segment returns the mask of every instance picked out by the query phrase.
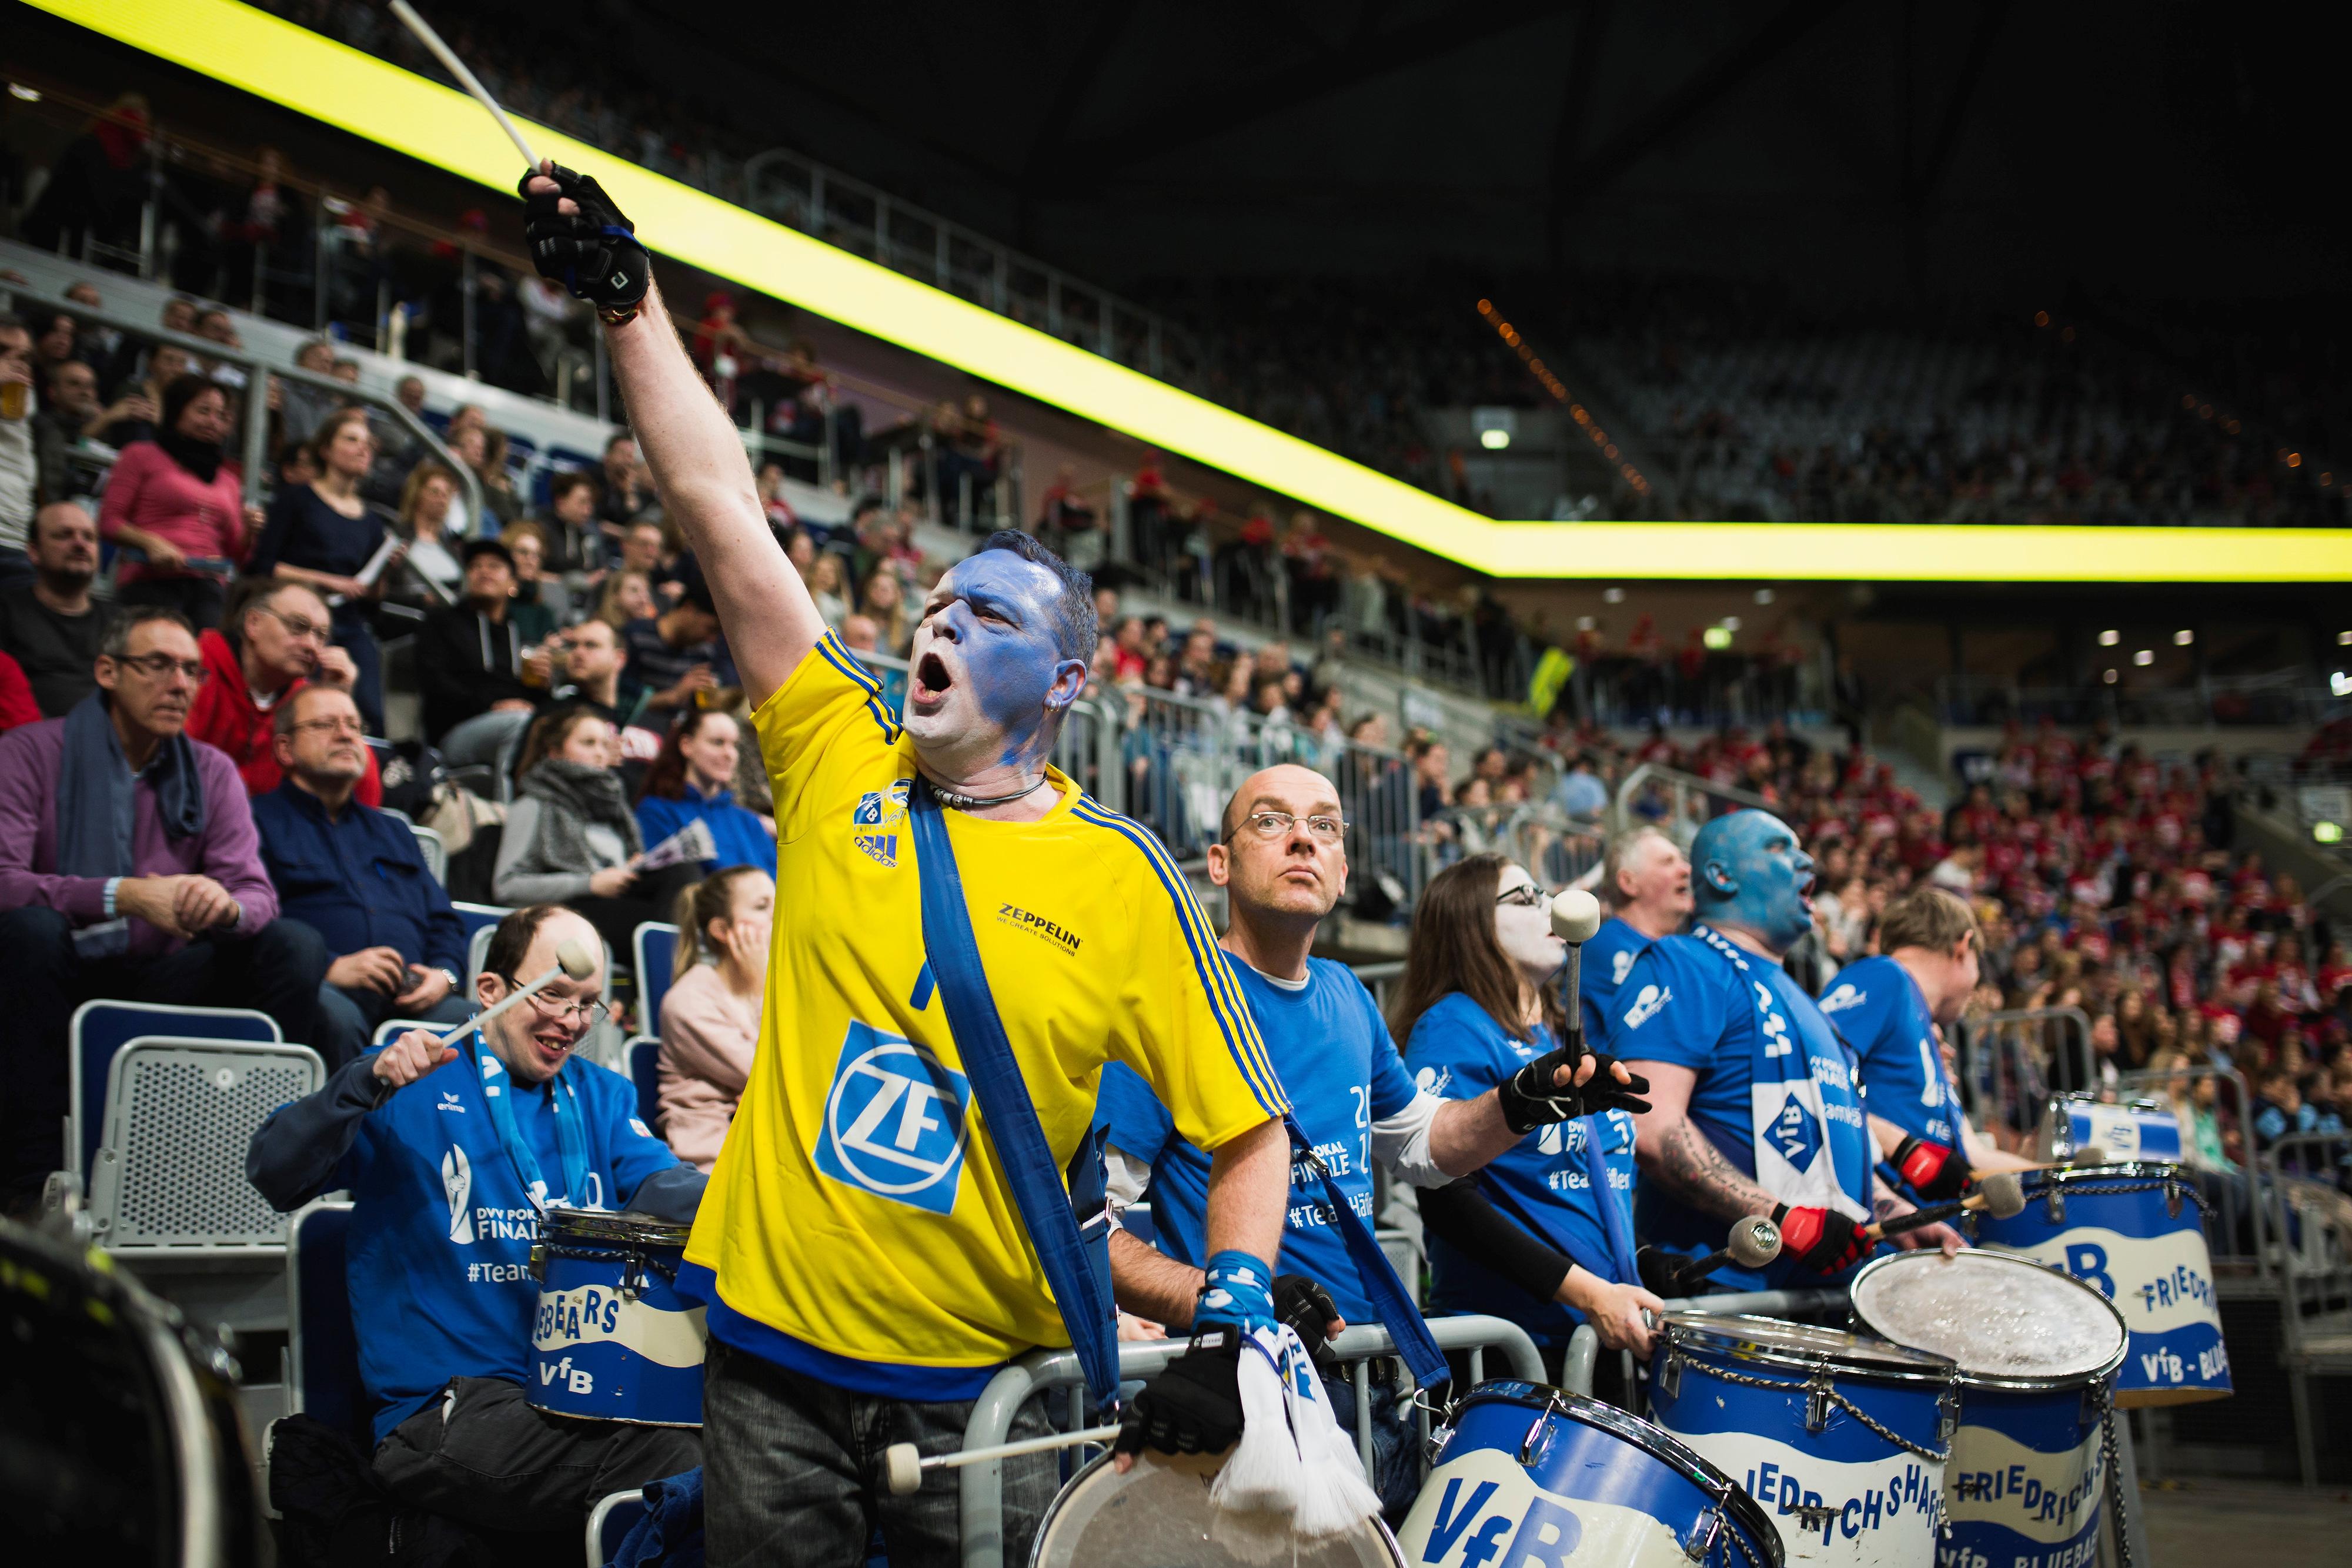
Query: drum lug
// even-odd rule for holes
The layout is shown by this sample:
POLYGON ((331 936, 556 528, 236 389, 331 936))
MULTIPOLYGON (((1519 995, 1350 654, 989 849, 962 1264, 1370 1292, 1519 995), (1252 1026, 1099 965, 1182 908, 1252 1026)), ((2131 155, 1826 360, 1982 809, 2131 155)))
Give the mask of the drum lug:
POLYGON ((1696 1522, 1683 1549, 1686 1557, 1694 1563, 1704 1563, 1713 1556, 1721 1540, 1725 1528, 1724 1515, 1719 1509, 1710 1509, 1696 1522))
POLYGON ((1959 1397, 1957 1385, 1945 1389, 1938 1396, 1939 1426, 1938 1447, 1948 1448, 1957 1430, 1959 1413, 1959 1397))
POLYGON ((1654 1375, 1655 1386, 1669 1399, 1678 1397, 1682 1362, 1682 1357, 1678 1347, 1673 1347, 1671 1343, 1666 1357, 1654 1375))
POLYGON ((2044 1197, 2046 1216, 2050 1223, 2055 1225, 2063 1224, 2066 1217, 2066 1207, 2063 1188, 2059 1183, 2053 1181, 2049 1184, 2044 1197))
POLYGON ((1826 1383, 1816 1381, 1806 1387, 1806 1426, 1810 1433, 1818 1434, 1824 1430, 1828 1422, 1831 1406, 1831 1388, 1826 1383))
POLYGON ((529 1257, 529 1273, 534 1281, 544 1284, 546 1272, 545 1266, 548 1255, 544 1241, 533 1241, 529 1257))
POLYGON ((2183 1185, 2177 1180, 2167 1180, 2164 1190, 2168 1218, 2176 1219, 2179 1217, 2184 1198, 2183 1185))
POLYGON ((625 1260, 619 1292, 624 1301, 634 1303, 641 1298, 646 1288, 645 1260, 633 1252, 625 1260))
POLYGON ((1567 1407, 1556 1393, 1538 1412, 1519 1447, 1518 1461, 1523 1468, 1533 1467, 1548 1447, 1555 1416, 1564 1413, 1567 1407))

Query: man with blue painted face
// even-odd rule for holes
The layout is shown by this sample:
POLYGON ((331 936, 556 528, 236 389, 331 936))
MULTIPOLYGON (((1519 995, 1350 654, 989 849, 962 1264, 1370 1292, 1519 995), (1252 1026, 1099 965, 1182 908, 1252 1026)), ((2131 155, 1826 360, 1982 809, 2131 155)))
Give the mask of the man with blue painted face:
MULTIPOLYGON (((739 434, 688 359, 632 230, 594 181, 548 165, 526 177, 527 234, 539 269, 593 302, 659 499, 698 558, 751 703, 779 823, 777 912, 761 1048, 690 1240, 681 1281, 708 1296, 706 1540, 710 1563, 862 1564, 875 1530, 899 1567, 961 1561, 956 1478, 939 1470, 904 1498, 886 1486, 885 1448, 904 1440, 930 1456, 958 1448, 976 1396, 1015 1355, 1071 1341, 1040 1257, 1056 1237, 1028 1232, 1041 1173, 1005 1156, 1004 1139, 1042 1141, 1052 1193, 1091 1129, 1102 1069, 1116 1059, 1150 1084, 1183 1137, 1210 1155, 1197 1345, 1150 1383, 1129 1409, 1133 1445, 1213 1451, 1240 1434, 1237 1359, 1242 1334, 1275 1322, 1270 1289, 1286 1191, 1286 1100, 1237 982, 1174 861, 1147 831, 1091 801, 1047 759, 1097 643, 1090 581, 1025 535, 1001 531, 938 581, 914 633, 903 714, 830 633, 768 524, 739 434), (1005 1081, 974 1054, 1008 1052, 1034 1130, 970 1113, 1005 1081), (977 968, 1003 1046, 961 1005, 977 968), (939 878, 956 873, 969 932, 960 932, 939 878), (918 835, 948 852, 922 865, 918 835)), ((1048 1453, 1004 1463, 1003 1552, 1022 1562, 1056 1481, 1048 1453)), ((1014 1421, 1014 1437, 1044 1433, 1034 1404, 1014 1421)))
MULTIPOLYGON (((1745 810, 1712 820, 1700 830, 1690 852, 1696 922, 1689 934, 1655 940, 1636 958, 1615 998, 1610 1049, 1651 1083, 1651 1109, 1636 1115, 1643 1228, 1663 1250, 1694 1256, 1719 1248, 1731 1220, 1765 1214, 1782 1228, 1781 1256, 1760 1272, 1727 1265, 1712 1277, 1728 1289, 1759 1289, 1843 1277, 1872 1249, 1862 1228, 1911 1207, 1881 1184, 1853 1057, 1810 997, 1781 970, 1780 959, 1811 929, 1813 864, 1789 826, 1769 812, 1745 810)), ((1958 1240, 1947 1227, 1904 1232, 1895 1244, 1913 1248, 1958 1240)))

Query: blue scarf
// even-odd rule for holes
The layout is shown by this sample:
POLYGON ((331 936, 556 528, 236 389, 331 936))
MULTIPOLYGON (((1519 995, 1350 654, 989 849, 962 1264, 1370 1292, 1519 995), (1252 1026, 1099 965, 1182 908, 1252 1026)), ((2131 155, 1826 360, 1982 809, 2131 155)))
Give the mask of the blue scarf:
MULTIPOLYGON (((152 785, 166 837, 177 841, 205 831, 207 807, 191 742, 183 732, 163 738, 143 773, 132 773, 101 691, 95 691, 66 715, 57 805, 56 857, 58 874, 96 879, 125 878, 138 874, 134 860, 135 792, 142 777, 152 785)), ((76 948, 85 958, 117 956, 128 947, 128 920, 117 919, 75 932, 76 948)))
POLYGON ((1621 1194, 1611 1182, 1606 1152, 1602 1146, 1610 1123, 1607 1114, 1592 1114, 1580 1118, 1583 1134, 1582 1158, 1612 1255, 1614 1283, 1639 1284, 1640 1281, 1629 1194, 1621 1194))
MULTIPOLYGON (((488 1115, 533 1207, 545 1208, 550 1195, 548 1186, 528 1141, 520 1135, 509 1096, 531 1092, 516 1082, 495 1052, 480 1042, 478 1034, 467 1047, 475 1059, 488 1115)), ((572 1085, 562 1071, 548 1083, 564 1183, 563 1197, 572 1207, 585 1207, 588 1173, 583 1115, 572 1085)))

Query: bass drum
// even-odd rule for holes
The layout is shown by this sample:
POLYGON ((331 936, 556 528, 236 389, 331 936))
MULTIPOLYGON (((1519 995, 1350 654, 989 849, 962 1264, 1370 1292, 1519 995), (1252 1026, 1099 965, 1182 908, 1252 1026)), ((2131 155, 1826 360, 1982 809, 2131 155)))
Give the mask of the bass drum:
POLYGON ((95 1249, 84 1251, 0 1220, 0 1472, 6 1475, 12 1561, 152 1564, 156 1568, 240 1568, 264 1560, 266 1532, 249 1441, 236 1397, 237 1367, 226 1350, 189 1329, 176 1310, 147 1292, 95 1249))
POLYGON ((1107 1453, 1086 1465, 1055 1499, 1044 1518, 1030 1557, 1031 1568, 1096 1568, 1114 1564, 1149 1565, 1152 1568, 1256 1568, 1277 1562, 1285 1568, 1405 1568, 1405 1561, 1383 1523, 1372 1518, 1348 1533, 1307 1544, 1297 1543, 1288 1533, 1252 1531, 1244 1516, 1221 1515, 1209 1501, 1217 1462, 1146 1453, 1125 1477, 1117 1474, 1107 1453))

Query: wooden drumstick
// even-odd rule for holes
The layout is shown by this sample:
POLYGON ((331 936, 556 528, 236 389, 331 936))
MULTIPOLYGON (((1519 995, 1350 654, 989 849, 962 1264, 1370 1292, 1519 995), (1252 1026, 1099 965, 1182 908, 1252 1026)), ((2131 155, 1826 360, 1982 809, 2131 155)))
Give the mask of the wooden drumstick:
POLYGON ((1898 1234, 1947 1220, 1967 1212, 1983 1212, 2002 1219, 2023 1212, 2025 1197, 2019 1172, 2000 1172, 1987 1176, 1979 1182, 1977 1191, 1953 1202, 1931 1206, 1863 1228, 1862 1235, 1873 1243, 1898 1234))
POLYGON ((887 1447, 885 1456, 887 1485, 893 1495, 907 1495, 919 1489, 923 1470, 953 1469, 974 1463, 987 1462, 1090 1443, 1107 1443, 1116 1438, 1121 1429, 1117 1424, 926 1458, 920 1457, 915 1444, 902 1442, 887 1447))
POLYGON ((478 1030, 509 1009, 529 999, 559 977, 568 977, 578 982, 594 974, 599 965, 599 957, 575 938, 558 945, 556 965, 519 989, 439 1038, 441 1044, 452 1046, 467 1033, 478 1030))

